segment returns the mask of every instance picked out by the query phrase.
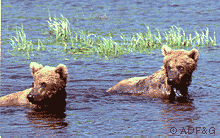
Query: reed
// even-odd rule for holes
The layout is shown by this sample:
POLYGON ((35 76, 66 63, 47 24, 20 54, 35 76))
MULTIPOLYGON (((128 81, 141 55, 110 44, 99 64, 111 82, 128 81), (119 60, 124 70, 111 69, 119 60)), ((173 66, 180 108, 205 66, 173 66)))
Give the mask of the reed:
POLYGON ((61 14, 59 15, 63 18, 60 18, 54 17, 53 20, 51 16, 49 12, 49 21, 47 21, 50 29, 50 34, 51 34, 55 33, 56 37, 56 39, 57 41, 60 37, 62 40, 67 39, 67 38, 70 34, 70 24, 67 18, 66 18, 61 14))
POLYGON ((26 51, 26 53, 29 53, 30 51, 34 51, 36 50, 38 51, 43 50, 43 52, 46 48, 46 45, 45 47, 39 38, 38 41, 38 48, 36 49, 34 49, 33 45, 32 40, 28 40, 24 31, 23 26, 21 27, 17 27, 16 30, 16 36, 13 36, 10 38, 12 47, 13 47, 13 51, 26 51))
MULTIPOLYGON (((106 37, 96 35, 96 34, 83 31, 77 32, 70 28, 70 24, 67 18, 60 14, 61 18, 54 17, 53 19, 49 13, 49 19, 48 24, 50 31, 52 39, 55 32, 55 37, 56 45, 61 45, 64 47, 64 51, 67 53, 76 55, 79 54, 91 55, 92 54, 98 55, 104 57, 117 57, 121 55, 136 52, 148 52, 156 48, 161 48, 161 45, 165 44, 173 48, 187 47, 214 46, 216 45, 215 31, 213 40, 209 35, 209 30, 208 28, 199 34, 195 29, 195 35, 190 34, 186 35, 185 31, 181 28, 176 26, 172 26, 167 30, 162 32, 157 29, 153 32, 151 31, 149 26, 146 26, 147 29, 145 33, 136 33, 130 36, 126 36, 122 34, 117 37, 113 37, 118 39, 114 41, 111 33, 106 37)), ((34 50, 32 41, 27 39, 23 29, 19 27, 16 31, 16 37, 14 36, 10 38, 13 50, 25 50, 28 52, 34 50)), ((46 45, 45 47, 39 38, 38 40, 38 51, 46 49, 46 45)))
POLYGON ((29 41, 28 41, 25 33, 22 26, 22 29, 21 27, 17 27, 16 30, 16 37, 14 36, 10 38, 11 42, 11 44, 13 48, 14 51, 24 51, 33 49, 33 45, 31 40, 29 41))
POLYGON ((59 21, 58 18, 51 19, 51 15, 48 21, 50 29, 56 32, 56 40, 62 35, 58 32, 66 33, 65 36, 67 35, 70 36, 71 49, 74 54, 85 53, 94 54, 102 56, 107 56, 107 57, 111 56, 116 57, 120 55, 135 52, 147 52, 152 49, 159 48, 164 44, 168 45, 174 48, 177 47, 179 48, 182 47, 203 46, 216 45, 216 40, 214 35, 214 39, 208 36, 210 30, 207 28, 204 33, 200 34, 195 30, 195 35, 192 39, 192 35, 190 33, 187 38, 185 31, 181 27, 173 26, 168 30, 161 33, 157 28, 157 34, 152 33, 149 26, 147 26, 147 33, 137 33, 129 37, 125 37, 122 33, 120 36, 121 40, 115 41, 112 38, 111 34, 106 38, 94 34, 90 34, 84 31, 79 32, 71 31, 68 19, 67 19, 62 15, 60 16, 62 17, 59 21), (74 32, 75 37, 73 37, 71 32, 74 32), (93 38, 90 37, 93 36, 93 38))

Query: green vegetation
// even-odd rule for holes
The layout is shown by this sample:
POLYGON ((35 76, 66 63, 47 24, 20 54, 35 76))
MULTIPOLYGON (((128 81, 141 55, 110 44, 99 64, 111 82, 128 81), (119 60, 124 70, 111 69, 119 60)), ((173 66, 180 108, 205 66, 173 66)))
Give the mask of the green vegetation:
POLYGON ((23 29, 24 28, 18 27, 16 29, 16 38, 14 35, 11 39, 10 37, 12 48, 13 46, 13 51, 27 51, 28 54, 29 51, 33 51, 35 50, 39 51, 41 50, 45 50, 46 46, 45 47, 39 38, 38 41, 38 48, 36 49, 33 48, 33 44, 31 40, 27 40, 26 34, 25 33, 23 29))
POLYGON ((49 18, 48 24, 50 29, 50 34, 54 32, 55 32, 56 36, 56 40, 58 40, 60 37, 63 41, 66 37, 67 38, 68 35, 70 35, 70 25, 68 20, 62 15, 60 16, 63 17, 59 20, 58 18, 54 17, 53 21, 50 15, 49 18))
MULTIPOLYGON (((120 40, 113 40, 111 33, 107 37, 98 36, 92 33, 88 33, 84 31, 78 32, 73 31, 70 27, 69 21, 62 14, 60 19, 56 17, 52 18, 49 14, 49 19, 48 24, 50 31, 50 36, 53 40, 53 36, 55 35, 55 37, 53 45, 60 45, 64 47, 64 51, 69 54, 83 54, 88 55, 93 54, 106 57, 117 57, 121 55, 130 53, 135 52, 148 52, 153 49, 157 48, 161 48, 161 45, 166 44, 171 47, 174 48, 198 46, 215 46, 216 44, 215 31, 214 34, 214 38, 209 37, 209 30, 208 28, 200 34, 195 30, 195 35, 193 38, 191 34, 186 35, 184 30, 178 27, 173 26, 168 30, 161 33, 158 29, 156 34, 151 32, 149 26, 147 26, 147 33, 137 33, 129 37, 125 37, 122 33, 120 36, 120 40)), ((42 43, 40 39, 38 39, 38 47, 34 50, 32 41, 27 39, 23 29, 19 27, 16 30, 16 37, 10 38, 13 49, 13 51, 25 51, 28 53, 35 50, 46 50, 46 46, 42 43)))

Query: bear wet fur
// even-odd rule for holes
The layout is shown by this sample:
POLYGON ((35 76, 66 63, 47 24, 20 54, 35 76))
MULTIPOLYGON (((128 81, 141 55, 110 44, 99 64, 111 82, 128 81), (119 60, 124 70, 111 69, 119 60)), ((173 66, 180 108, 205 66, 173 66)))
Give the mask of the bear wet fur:
POLYGON ((188 86, 190 85, 192 78, 192 74, 195 69, 197 65, 198 58, 199 52, 195 49, 190 50, 192 51, 180 50, 173 50, 169 47, 165 45, 164 45, 161 50, 163 55, 164 55, 164 59, 162 69, 150 76, 140 77, 136 77, 128 79, 123 80, 114 86, 108 89, 107 92, 114 92, 134 95, 147 96, 154 97, 171 98, 175 98, 175 92, 180 90, 180 94, 183 98, 188 96, 188 86))
POLYGON ((48 108, 54 107, 55 109, 60 106, 64 107, 66 103, 65 98, 66 100, 66 93, 65 89, 67 81, 67 69, 65 65, 61 64, 60 64, 56 67, 51 67, 47 66, 43 67, 42 65, 35 62, 31 62, 30 66, 31 72, 32 75, 34 80, 33 84, 34 84, 33 88, 30 88, 20 92, 14 93, 4 96, 0 98, 0 106, 21 105, 30 105, 39 108, 45 108, 50 107, 48 108))

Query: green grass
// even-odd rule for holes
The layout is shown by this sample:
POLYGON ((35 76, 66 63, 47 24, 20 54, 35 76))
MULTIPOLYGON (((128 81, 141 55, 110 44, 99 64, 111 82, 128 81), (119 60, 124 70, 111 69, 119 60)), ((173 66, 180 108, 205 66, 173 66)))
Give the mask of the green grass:
POLYGON ((44 50, 45 50, 46 46, 45 47, 39 38, 38 41, 38 46, 35 50, 33 46, 32 40, 28 40, 25 33, 22 26, 22 29, 21 27, 17 27, 16 30, 16 36, 14 36, 10 38, 12 47, 13 47, 13 51, 28 51, 26 52, 37 50, 37 51, 44 50))
MULTIPOLYGON (((214 38, 209 37, 209 30, 208 28, 199 34, 195 29, 195 35, 193 36, 190 34, 186 35, 185 31, 183 29, 176 26, 172 26, 167 31, 161 32, 157 29, 157 33, 152 33, 148 25, 146 33, 136 33, 129 37, 125 37, 122 33, 118 40, 113 40, 113 34, 108 34, 110 35, 104 37, 102 36, 98 36, 93 33, 89 33, 85 31, 77 32, 70 28, 70 24, 67 18, 60 14, 61 18, 54 17, 53 19, 49 13, 49 19, 48 24, 50 36, 54 41, 51 45, 62 45, 63 49, 66 53, 75 55, 80 54, 87 55, 91 55, 91 54, 109 58, 110 57, 119 57, 120 55, 127 54, 134 52, 148 52, 156 48, 161 48, 162 45, 165 44, 173 48, 201 46, 215 46, 216 44, 215 31, 214 34, 214 38)), ((45 50, 46 48, 39 38, 38 41, 38 48, 34 50, 32 41, 27 39, 26 35, 24 32, 23 28, 18 27, 16 30, 16 37, 14 36, 10 38, 12 46, 14 51, 27 51, 28 54, 30 51, 39 50, 45 50)))
POLYGON ((50 14, 49 15, 49 19, 48 23, 50 30, 50 34, 54 32, 55 32, 56 36, 56 40, 60 39, 60 37, 62 41, 63 40, 67 38, 70 34, 70 24, 68 20, 69 19, 67 19, 61 14, 60 14, 62 18, 60 19, 56 17, 53 18, 53 20, 50 14))

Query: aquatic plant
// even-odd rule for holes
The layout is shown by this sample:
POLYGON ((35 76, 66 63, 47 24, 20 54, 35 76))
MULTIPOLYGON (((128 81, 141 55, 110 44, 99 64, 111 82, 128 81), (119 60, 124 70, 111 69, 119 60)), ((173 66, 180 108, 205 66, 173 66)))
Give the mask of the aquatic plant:
MULTIPOLYGON (((186 35, 185 31, 181 28, 176 26, 171 26, 169 29, 162 32, 157 29, 157 27, 153 34, 149 26, 146 26, 147 30, 145 33, 136 33, 130 36, 126 36, 122 34, 117 37, 112 37, 113 35, 109 33, 109 36, 104 37, 96 35, 96 34, 84 31, 77 32, 70 28, 70 24, 67 18, 60 14, 61 18, 55 17, 53 19, 49 13, 49 19, 48 23, 50 31, 51 36, 53 39, 53 32, 56 36, 56 43, 51 45, 60 45, 64 47, 64 52, 75 55, 79 54, 83 54, 88 55, 93 54, 98 55, 104 57, 117 57, 121 55, 130 53, 135 52, 148 52, 156 48, 161 48, 161 45, 165 44, 173 48, 178 47, 178 48, 182 47, 186 47, 215 46, 216 44, 215 31, 214 34, 214 38, 209 37, 209 28, 199 34, 195 29, 195 37, 190 34, 186 35)), ((30 51, 34 50, 33 47, 32 40, 28 41, 24 32, 23 28, 20 28, 20 30, 16 29, 16 37, 10 38, 13 46, 13 50, 26 50, 30 51)), ((44 46, 42 42, 38 38, 38 46, 37 50, 45 50, 46 46, 44 46)))
POLYGON ((10 38, 12 47, 13 47, 13 51, 27 51, 28 54, 30 50, 31 51, 37 50, 40 51, 40 50, 44 50, 46 49, 46 45, 45 47, 39 38, 38 41, 38 48, 36 49, 34 49, 33 45, 32 40, 28 40, 25 33, 23 29, 23 25, 22 27, 17 27, 16 30, 16 36, 17 37, 13 36, 10 38))
POLYGON ((170 29, 170 30, 164 32, 164 36, 166 40, 166 44, 173 47, 181 47, 198 46, 203 46, 216 45, 215 34, 214 36, 214 40, 210 37, 209 36, 209 31, 208 27, 205 31, 205 35, 201 30, 202 34, 199 34, 195 29, 195 34, 196 36, 192 38, 192 36, 193 35, 189 34, 189 37, 186 37, 185 31, 181 28, 180 27, 172 26, 170 29))
POLYGON ((50 29, 50 33, 51 35, 54 31, 56 35, 56 39, 57 41, 60 37, 63 40, 67 38, 70 34, 70 24, 67 18, 66 18, 61 14, 60 14, 62 18, 58 19, 60 18, 54 17, 53 20, 50 14, 49 15, 49 21, 47 21, 50 29))
POLYGON ((33 49, 33 45, 31 40, 29 41, 27 40, 26 35, 23 29, 23 27, 21 28, 22 27, 17 27, 16 30, 16 37, 14 36, 10 38, 12 47, 13 47, 13 50, 16 51, 16 50, 18 51, 29 50, 33 49))

